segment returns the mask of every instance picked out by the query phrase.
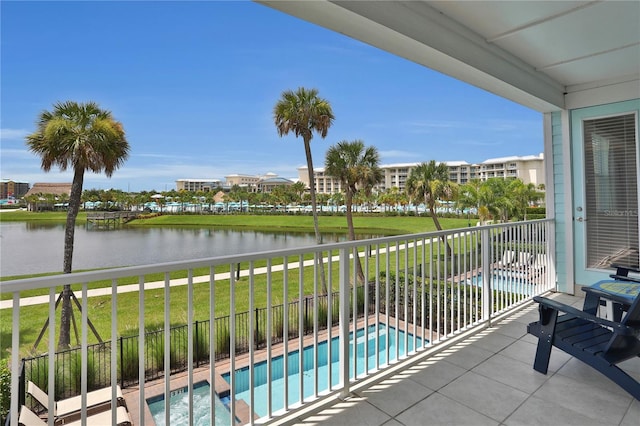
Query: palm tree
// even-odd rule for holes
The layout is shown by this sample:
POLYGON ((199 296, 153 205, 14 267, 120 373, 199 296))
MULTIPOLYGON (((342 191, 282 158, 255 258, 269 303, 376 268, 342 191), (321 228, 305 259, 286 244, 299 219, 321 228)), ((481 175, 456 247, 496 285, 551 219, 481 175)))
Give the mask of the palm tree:
POLYGON ((543 194, 537 190, 535 185, 531 183, 525 185, 521 179, 513 179, 508 186, 508 190, 511 195, 514 206, 515 213, 521 215, 526 222, 527 218, 527 209, 543 197, 543 194))
MULTIPOLYGON (((355 231, 353 223, 352 210, 354 195, 360 190, 367 191, 383 179, 384 173, 379 166, 380 157, 376 148, 372 146, 365 148, 364 142, 356 140, 352 142, 342 141, 329 148, 326 154, 325 163, 325 173, 340 181, 345 195, 347 224, 349 241, 355 240, 355 231)), ((364 275, 358 258, 356 264, 358 278, 364 283, 364 275)))
MULTIPOLYGON (((479 217, 480 204, 481 200, 480 195, 480 190, 483 182, 477 179, 473 179, 459 187, 459 195, 456 204, 458 209, 468 209, 474 208, 479 217)), ((484 224, 483 219, 481 216, 481 224, 484 224)), ((468 218, 470 213, 469 210, 467 211, 468 218)))
POLYGON ((486 205, 491 214, 495 217, 504 222, 508 221, 515 208, 515 203, 509 188, 510 181, 502 178, 491 178, 482 183, 481 194, 482 204, 486 205))
POLYGON ((316 207, 316 197, 314 181, 314 171, 310 143, 314 132, 325 138, 334 119, 331 106, 327 100, 319 97, 317 89, 306 89, 301 87, 295 92, 289 90, 284 92, 274 107, 274 120, 278 133, 281 137, 292 132, 297 137, 301 136, 303 139, 307 165, 315 235, 317 244, 322 244, 322 239, 319 229, 316 207))
MULTIPOLYGON (((446 163, 437 163, 433 160, 427 163, 422 163, 412 169, 406 183, 406 192, 417 200, 422 200, 429 211, 435 225, 438 230, 442 230, 442 226, 439 222, 436 212, 436 207, 439 199, 449 201, 455 198, 457 194, 457 185, 449 180, 449 172, 446 163)), ((445 244, 450 255, 453 251, 443 235, 442 239, 445 244)))
MULTIPOLYGON (((291 132, 297 137, 301 136, 303 140, 307 164, 314 230, 317 244, 322 244, 322 237, 319 230, 318 215, 316 208, 316 198, 313 163, 310 143, 315 131, 323 139, 327 136, 328 130, 333 123, 334 117, 330 103, 326 100, 319 97, 317 89, 306 89, 300 86, 295 92, 290 90, 284 91, 274 107, 273 116, 278 133, 281 137, 291 132)), ((328 292, 324 268, 322 264, 322 255, 319 258, 322 288, 324 293, 328 292)))
POLYGON ((319 203, 320 207, 320 212, 321 214, 323 210, 323 206, 327 204, 330 198, 330 194, 324 193, 319 193, 321 194, 317 194, 317 202, 319 203))
MULTIPOLYGON (((30 151, 40 156, 42 169, 47 172, 54 166, 58 166, 62 172, 69 168, 73 170, 73 178, 66 221, 63 266, 63 273, 72 272, 72 262, 75 224, 81 201, 84 174, 87 170, 97 173, 104 172, 109 177, 121 166, 128 157, 129 147, 122 124, 114 119, 111 112, 101 109, 95 102, 81 103, 68 101, 56 103, 52 111, 43 111, 38 118, 36 131, 26 137, 26 143, 30 151)), ((63 290, 60 331, 58 349, 68 348, 70 343, 71 287, 67 284, 63 290)))
MULTIPOLYGON (((299 205, 301 205, 306 191, 306 187, 305 183, 301 181, 298 181, 293 184, 286 187, 286 192, 289 193, 292 203, 299 205)), ((316 194, 317 198, 320 194, 316 194)))

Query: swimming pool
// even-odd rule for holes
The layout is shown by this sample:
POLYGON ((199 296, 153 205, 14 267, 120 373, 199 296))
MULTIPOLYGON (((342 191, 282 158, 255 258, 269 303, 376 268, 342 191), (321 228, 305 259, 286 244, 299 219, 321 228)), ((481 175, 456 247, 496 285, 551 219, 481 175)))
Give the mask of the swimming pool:
MULTIPOLYGON (((211 425, 210 416, 210 387, 208 382, 200 382, 194 384, 193 395, 194 425, 199 426, 207 426, 211 425)), ((188 388, 185 387, 171 392, 170 401, 170 425, 177 425, 188 424, 188 388)), ((147 403, 157 426, 165 426, 165 416, 164 412, 165 402, 164 395, 159 396, 147 399, 147 403)), ((217 394, 215 396, 215 421, 214 425, 231 425, 231 415, 229 409, 217 394)), ((229 396, 222 398, 228 401, 229 396)))
MULTIPOLYGON (((535 284, 526 281, 525 276, 522 272, 506 271, 495 271, 492 275, 492 289, 505 292, 510 292, 522 295, 530 296, 534 294, 535 290, 535 284)), ((482 274, 480 273, 467 280, 467 283, 477 287, 482 287, 482 274)))
MULTIPOLYGON (((267 362, 263 361, 254 365, 254 402, 253 411, 261 417, 268 415, 268 403, 267 396, 270 385, 272 393, 272 413, 284 407, 284 357, 281 355, 271 360, 272 378, 271 383, 267 383, 267 362)), ((359 374, 364 373, 364 345, 366 340, 368 348, 368 360, 369 370, 373 370, 375 366, 375 358, 377 354, 380 365, 387 364, 386 338, 384 334, 389 333, 389 355, 390 361, 395 360, 396 352, 396 330, 392 327, 387 328, 385 324, 380 324, 380 337, 378 343, 378 351, 375 350, 375 325, 369 326, 366 338, 363 328, 357 331, 357 369, 359 374)), ((299 359, 299 350, 287 354, 288 375, 287 379, 288 391, 288 403, 292 404, 300 400, 299 359)), ((305 398, 312 396, 314 392, 314 350, 313 345, 303 348, 303 385, 305 398)), ((318 392, 328 390, 328 372, 327 341, 318 343, 318 392)), ((250 401, 249 382, 249 368, 245 367, 235 371, 236 399, 243 399, 249 405, 250 401)), ((333 337, 331 345, 331 382, 333 387, 339 383, 339 352, 338 337, 333 337)), ((407 353, 405 349, 405 332, 398 330, 398 351, 401 356, 407 353)), ((349 353, 350 357, 350 376, 353 377, 353 333, 350 333, 349 353)), ((409 351, 413 350, 413 336, 409 335, 408 345, 409 351)), ((222 376, 229 383, 231 374, 227 373, 222 376)), ((417 338, 418 347, 422 345, 422 339, 417 338)))

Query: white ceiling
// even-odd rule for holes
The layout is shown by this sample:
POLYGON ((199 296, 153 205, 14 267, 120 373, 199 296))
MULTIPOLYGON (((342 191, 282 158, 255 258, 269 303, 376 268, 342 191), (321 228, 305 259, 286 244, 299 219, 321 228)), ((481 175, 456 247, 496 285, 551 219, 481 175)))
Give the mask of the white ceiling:
POLYGON ((633 96, 640 97, 640 1, 398 1, 329 1, 323 0, 301 1, 257 0, 268 6, 342 33, 543 112, 566 108, 567 95, 626 82, 638 91, 633 96))

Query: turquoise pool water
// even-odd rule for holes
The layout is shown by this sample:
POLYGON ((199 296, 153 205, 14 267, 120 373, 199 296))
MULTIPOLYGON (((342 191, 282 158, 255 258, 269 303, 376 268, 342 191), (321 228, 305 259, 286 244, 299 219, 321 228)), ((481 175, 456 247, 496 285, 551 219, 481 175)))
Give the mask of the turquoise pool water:
MULTIPOLYGON (((289 395, 287 403, 292 404, 300 400, 299 351, 297 350, 289 353, 287 357, 288 377, 285 379, 283 369, 284 359, 282 355, 272 359, 272 380, 270 385, 267 381, 267 365, 266 361, 254 365, 254 404, 253 411, 261 417, 268 414, 267 397, 269 385, 272 391, 272 413, 284 407, 284 384, 287 379, 289 395)), ((396 330, 392 327, 387 328, 385 324, 380 324, 380 338, 376 352, 375 331, 375 325, 370 326, 366 337, 364 329, 358 330, 357 335, 357 369, 359 374, 364 373, 364 344, 367 342, 369 370, 373 370, 375 366, 375 358, 377 354, 380 365, 387 364, 386 353, 386 334, 389 333, 389 361, 395 360, 396 352, 396 330)), ((304 398, 310 397, 314 391, 314 349, 312 345, 303 349, 303 377, 304 398)), ((328 363, 327 350, 329 344, 325 341, 318 344, 318 390, 321 392, 328 389, 328 363)), ((237 369, 235 375, 236 397, 250 403, 249 388, 249 368, 237 369)), ((331 382, 333 387, 339 383, 339 356, 338 337, 333 337, 331 347, 331 382)), ((398 349, 401 356, 405 354, 405 335, 404 331, 398 331, 398 349)), ((350 374, 353 378, 353 333, 350 333, 350 374)), ((409 335, 409 351, 413 351, 413 336, 409 335)), ((228 373, 222 376, 229 382, 230 374, 228 373)), ((422 346, 422 339, 417 338, 418 346, 422 346)))
MULTIPOLYGON (((210 388, 209 383, 205 382, 194 383, 193 397, 194 417, 194 425, 199 426, 208 426, 212 424, 210 420, 210 388)), ((185 387, 171 392, 170 401, 170 426, 188 424, 188 388, 185 387)), ((164 395, 147 399, 147 403, 157 426, 165 426, 165 417, 164 410, 165 404, 164 395)), ((215 421, 214 425, 231 425, 231 415, 228 408, 222 400, 215 394, 215 421)))
MULTIPOLYGON (((510 292, 523 295, 533 295, 535 290, 535 285, 526 281, 524 274, 520 272, 504 271, 495 272, 492 276, 492 288, 499 291, 510 292)), ((467 283, 478 287, 482 287, 482 275, 480 273, 466 281, 467 283)))

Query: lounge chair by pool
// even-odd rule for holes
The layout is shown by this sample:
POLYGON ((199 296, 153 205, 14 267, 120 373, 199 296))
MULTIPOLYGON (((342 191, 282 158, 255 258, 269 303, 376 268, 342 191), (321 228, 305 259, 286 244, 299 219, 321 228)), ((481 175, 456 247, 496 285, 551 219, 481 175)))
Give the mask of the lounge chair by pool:
MULTIPOLYGON (((81 410, 81 406, 82 400, 80 395, 54 402, 55 403, 53 416, 57 418, 61 418, 81 410)), ((88 392, 86 396, 87 398, 86 402, 88 408, 102 405, 106 405, 111 402, 112 393, 110 387, 88 392)), ((35 400, 45 408, 48 408, 49 396, 33 382, 28 381, 27 388, 27 393, 31 395, 35 400)), ((117 405, 125 405, 123 395, 120 387, 116 385, 117 399, 117 405)))
MULTIPOLYGON (((27 406, 22 406, 20 412, 18 423, 21 425, 26 426, 46 426, 47 422, 34 413, 27 406)), ((106 425, 111 424, 112 416, 111 410, 107 410, 87 417, 86 420, 87 425, 106 425)), ((129 413, 126 408, 122 406, 117 406, 117 426, 131 426, 132 422, 129 413)), ((81 420, 78 419, 68 422, 56 420, 55 425, 76 426, 81 425, 81 420)))

